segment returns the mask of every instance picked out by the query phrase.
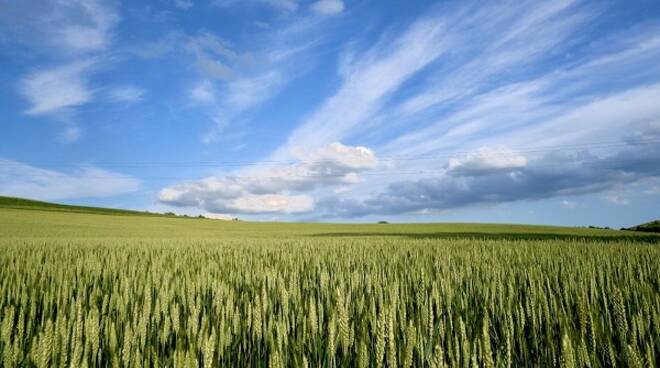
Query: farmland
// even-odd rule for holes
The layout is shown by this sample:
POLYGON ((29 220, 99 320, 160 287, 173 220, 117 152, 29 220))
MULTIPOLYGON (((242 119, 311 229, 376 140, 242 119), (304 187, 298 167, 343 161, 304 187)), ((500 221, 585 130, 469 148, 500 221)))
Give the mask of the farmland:
POLYGON ((257 223, 112 214, 97 214, 40 209, 0 208, 0 363, 2 367, 30 366, 193 367, 227 366, 312 367, 474 367, 560 366, 565 367, 656 366, 660 359, 660 251, 658 236, 628 231, 509 225, 467 224, 354 225, 257 223))

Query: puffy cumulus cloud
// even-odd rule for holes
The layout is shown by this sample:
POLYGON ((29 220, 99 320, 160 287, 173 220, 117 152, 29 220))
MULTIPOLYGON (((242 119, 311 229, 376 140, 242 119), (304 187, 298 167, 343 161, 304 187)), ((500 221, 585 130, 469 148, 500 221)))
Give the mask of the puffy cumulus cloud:
POLYGON ((47 200, 92 197, 109 197, 136 191, 140 186, 140 181, 134 177, 93 167, 82 167, 72 172, 63 172, 41 168, 15 161, 0 158, 0 194, 21 197, 26 197, 47 200))
POLYGON ((333 15, 341 13, 344 9, 344 4, 342 0, 320 0, 311 4, 310 8, 314 13, 324 15, 333 15))
POLYGON ((378 167, 378 161, 373 151, 365 147, 357 146, 348 146, 335 142, 311 152, 302 151, 297 153, 299 162, 284 166, 255 170, 246 173, 238 179, 244 187, 249 187, 251 192, 262 194, 286 191, 310 191, 323 186, 350 185, 359 181, 359 173, 378 167))
POLYGON ((510 170, 522 168, 527 165, 527 159, 523 154, 504 148, 492 148, 484 147, 461 158, 453 158, 448 161, 447 170, 451 175, 483 175, 495 171, 510 170))
POLYGON ((352 168, 373 168, 377 165, 377 161, 373 151, 365 147, 359 146, 354 147, 335 142, 310 153, 311 160, 323 162, 323 164, 334 163, 338 166, 342 166, 352 168))
POLYGON ((160 202, 175 206, 202 208, 213 213, 241 213, 245 214, 270 213, 295 213, 311 211, 314 207, 314 202, 311 196, 302 193, 309 193, 319 188, 335 186, 346 187, 359 181, 359 173, 376 168, 379 163, 373 151, 365 147, 344 145, 340 143, 333 143, 311 152, 299 151, 295 162, 279 166, 256 168, 233 176, 211 177, 196 181, 178 184, 161 190, 159 197, 160 202))
MULTIPOLYGON (((587 152, 553 152, 526 162, 522 166, 523 160, 507 160, 508 164, 501 164, 498 169, 490 165, 487 170, 464 170, 457 176, 455 169, 463 166, 452 166, 437 176, 408 181, 402 181, 391 184, 382 192, 367 198, 350 198, 328 197, 317 203, 319 211, 329 217, 356 217, 374 214, 393 214, 427 212, 437 212, 469 206, 527 200, 531 200, 596 193, 606 193, 605 199, 618 204, 627 204, 626 200, 618 195, 607 194, 625 185, 660 177, 660 146, 649 142, 626 148, 617 153, 606 156, 596 156, 587 152)), ((650 137, 651 133, 647 131, 645 136, 650 137)), ((475 160, 481 164, 484 160, 475 160)))
POLYGON ((308 195, 291 195, 269 194, 263 195, 249 195, 237 198, 229 203, 227 207, 233 212, 248 213, 271 213, 275 212, 282 213, 293 213, 306 212, 313 209, 313 201, 308 195))

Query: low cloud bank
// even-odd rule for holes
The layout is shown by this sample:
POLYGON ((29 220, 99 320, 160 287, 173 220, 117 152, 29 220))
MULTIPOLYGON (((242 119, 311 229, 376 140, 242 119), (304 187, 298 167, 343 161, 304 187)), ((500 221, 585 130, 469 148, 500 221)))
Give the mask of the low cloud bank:
POLYGON ((538 200, 547 198, 609 192, 626 185, 646 179, 660 176, 660 143, 660 131, 656 125, 650 124, 642 137, 655 143, 631 145, 615 154, 600 157, 587 152, 554 152, 532 159, 512 151, 483 149, 460 159, 450 160, 443 172, 436 176, 416 180, 400 181, 391 184, 382 192, 363 199, 342 198, 335 196, 325 198, 318 203, 318 210, 329 217, 357 217, 376 214, 395 214, 440 211, 486 204, 494 204, 524 200, 538 200))
POLYGON ((259 168, 233 175, 205 178, 200 180, 178 184, 161 190, 158 198, 161 203, 176 206, 201 208, 214 213, 251 214, 276 213, 298 213, 312 211, 315 207, 313 198, 308 193, 321 188, 350 185, 360 181, 359 173, 376 168, 378 162, 373 152, 367 148, 346 146, 340 143, 334 143, 310 152, 298 152, 299 159, 294 162, 276 166, 259 168))

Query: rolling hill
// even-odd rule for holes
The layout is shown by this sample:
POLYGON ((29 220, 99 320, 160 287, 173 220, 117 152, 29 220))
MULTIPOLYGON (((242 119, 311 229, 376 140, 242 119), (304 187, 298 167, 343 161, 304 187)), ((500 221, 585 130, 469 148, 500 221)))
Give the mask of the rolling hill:
POLYGON ((167 215, 156 213, 119 209, 97 207, 60 204, 16 197, 0 196, 0 208, 7 208, 33 210, 54 211, 80 213, 96 214, 115 215, 127 215, 150 216, 165 216, 167 215))
POLYGON ((660 233, 660 220, 656 220, 646 223, 642 224, 628 228, 624 228, 623 230, 638 231, 643 232, 660 233))

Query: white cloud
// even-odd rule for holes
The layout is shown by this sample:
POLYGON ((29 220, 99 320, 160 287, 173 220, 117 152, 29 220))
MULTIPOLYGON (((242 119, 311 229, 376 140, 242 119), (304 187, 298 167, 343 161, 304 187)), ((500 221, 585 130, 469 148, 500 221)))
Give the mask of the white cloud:
POLYGON ((235 6, 239 4, 261 4, 269 6, 283 11, 292 12, 296 10, 298 6, 298 0, 215 0, 211 3, 215 6, 220 7, 228 7, 235 6))
POLYGON ((39 52, 49 52, 55 50, 65 57, 78 56, 106 49, 112 41, 113 36, 112 31, 114 27, 121 19, 115 1, 93 0, 68 0, 66 1, 45 1, 41 2, 27 1, 17 1, 3 2, 0 22, 7 23, 10 27, 3 27, 3 32, 7 32, 13 41, 25 43, 39 52))
POLYGON ((313 3, 310 7, 313 12, 318 14, 327 15, 333 15, 341 13, 344 9, 344 4, 342 0, 320 0, 313 3))
POLYGON ((121 86, 110 88, 108 92, 108 96, 111 102, 137 102, 142 100, 146 92, 145 90, 131 85, 127 85, 125 86, 121 86))
POLYGON ((208 32, 202 32, 195 36, 188 37, 185 45, 185 49, 195 56, 197 66, 202 74, 206 77, 222 81, 236 76, 237 72, 253 61, 251 54, 238 52, 227 42, 220 38, 208 32))
POLYGON ((522 154, 506 148, 497 148, 483 147, 474 152, 469 153, 463 157, 459 158, 451 158, 448 162, 447 169, 449 173, 459 175, 472 174, 472 175, 489 173, 493 171, 518 169, 526 166, 528 161, 526 157, 522 154))
POLYGON ((379 163, 374 153, 368 148, 359 146, 354 147, 335 142, 328 145, 309 152, 305 150, 297 150, 296 159, 291 164, 272 167, 265 167, 244 171, 238 180, 252 192, 263 193, 275 193, 289 190, 298 191, 310 191, 319 187, 346 185, 354 184, 359 181, 359 173, 377 168, 379 163))
POLYGON ((573 209, 577 207, 577 202, 573 201, 566 200, 562 200, 560 203, 560 205, 564 208, 569 209, 573 209))
POLYGON ((620 137, 625 129, 656 120, 660 113, 660 106, 656 102, 660 96, 660 83, 652 78, 644 77, 641 85, 624 86, 604 92, 600 90, 575 91, 576 88, 587 88, 591 85, 602 85, 602 75, 619 75, 621 68, 636 70, 648 70, 643 61, 638 64, 629 58, 619 55, 633 53, 645 60, 651 55, 660 55, 660 43, 653 49, 645 46, 644 51, 633 52, 638 46, 630 45, 631 49, 600 57, 585 64, 574 65, 569 69, 557 71, 523 82, 511 83, 482 94, 472 95, 457 111, 434 118, 434 122, 423 128, 412 130, 396 137, 378 150, 387 155, 416 155, 478 144, 485 145, 501 144, 520 146, 534 146, 570 144, 586 140, 596 142, 620 137))
MULTIPOLYGON (((470 98, 486 86, 496 85, 490 79, 516 71, 525 72, 532 62, 549 53, 556 53, 556 45, 571 44, 567 40, 589 16, 588 9, 574 9, 575 0, 564 0, 540 5, 532 1, 520 3, 515 6, 496 2, 486 4, 464 3, 436 7, 428 15, 417 20, 402 32, 390 33, 365 52, 345 53, 339 68, 343 83, 336 94, 327 99, 317 111, 291 134, 287 143, 275 152, 274 157, 286 157, 291 147, 303 142, 316 146, 332 141, 368 135, 386 135, 390 127, 399 128, 407 124, 409 131, 415 131, 429 123, 416 117, 406 120, 406 115, 421 112, 443 101, 451 102, 458 97, 470 98), (390 109, 388 98, 403 88, 407 89, 403 96, 411 96, 398 108, 390 109), (429 72, 413 85, 407 86, 406 81, 423 73, 428 67, 429 72)), ((451 104, 445 111, 455 109, 458 105, 451 104)))
POLYGON ((286 145, 277 150, 273 156, 278 158, 290 156, 293 147, 301 145, 312 147, 322 146, 330 142, 340 140, 357 126, 364 122, 380 109, 386 98, 395 91, 407 80, 435 60, 447 49, 448 45, 444 38, 445 24, 432 17, 428 17, 414 23, 401 35, 393 40, 385 39, 359 55, 347 54, 340 69, 343 80, 338 92, 327 99, 319 109, 290 135, 286 145))
POLYGON ((618 194, 614 193, 609 193, 604 196, 604 197, 607 201, 616 205, 623 206, 629 205, 630 204, 630 200, 618 194))
POLYGON ((105 5, 105 2, 91 0, 89 1, 75 1, 62 4, 62 8, 66 8, 67 14, 62 16, 62 25, 55 28, 55 37, 53 37, 53 41, 73 52, 85 52, 102 50, 108 46, 112 37, 111 30, 120 18, 115 9, 105 5), (76 18, 75 13, 80 14, 80 18, 76 18))
POLYGON ((208 77, 220 80, 225 80, 230 78, 233 74, 232 69, 227 66, 220 61, 205 57, 199 57, 197 60, 197 64, 201 72, 208 77))
POLYGON ((232 220, 234 217, 228 214, 214 213, 210 213, 209 212, 201 214, 205 217, 211 219, 220 220, 224 220, 229 221, 227 220, 232 220))
POLYGON ((128 50, 133 54, 144 59, 152 59, 161 57, 175 51, 180 45, 185 43, 184 36, 181 32, 171 31, 158 40, 139 44, 135 46, 128 47, 128 50))
POLYGON ((190 95, 191 99, 198 103, 209 104, 214 103, 216 99, 215 95, 215 91, 211 82, 205 80, 200 82, 191 90, 190 95))
POLYGON ((458 23, 453 35, 464 40, 456 42, 454 52, 458 55, 466 54, 465 60, 449 65, 449 70, 443 69, 420 83, 422 86, 421 91, 408 98, 398 107, 401 114, 406 115, 418 113, 438 105, 474 95, 493 77, 517 71, 524 71, 536 60, 555 51, 557 45, 562 43, 570 45, 570 37, 575 37, 574 30, 589 17, 584 11, 574 8, 576 0, 563 0, 544 3, 534 2, 521 2, 515 6, 502 7, 502 3, 494 2, 482 7, 464 21, 458 23), (481 37, 473 38, 474 29, 478 29, 481 37), (474 53, 474 48, 479 48, 479 52, 474 53))
POLYGON ((298 5, 298 1, 296 0, 258 0, 260 1, 271 6, 282 9, 288 11, 294 11, 297 9, 298 5))
POLYGON ((644 192, 647 194, 654 195, 660 194, 660 186, 653 186, 644 192))
POLYGON ((192 0, 175 0, 175 6, 178 8, 185 10, 187 10, 193 6, 194 4, 192 0))
POLYGON ((140 181, 134 177, 89 166, 82 166, 70 172, 64 172, 40 168, 12 160, 0 159, 0 194, 5 195, 45 200, 50 200, 91 197, 109 197, 136 191, 140 186, 140 181))
POLYGON ((79 106, 89 102, 92 98, 94 93, 88 86, 89 73, 93 70, 94 60, 83 60, 62 66, 35 71, 24 77, 19 84, 19 91, 31 104, 30 108, 25 112, 29 115, 41 115, 59 112, 63 109, 79 106))
POLYGON ((660 166, 656 165, 660 158, 660 145, 640 145, 628 147, 613 155, 597 156, 583 152, 579 153, 551 152, 529 162, 524 166, 512 171, 505 169, 474 173, 467 172, 455 176, 448 172, 441 172, 435 175, 418 178, 400 179, 388 185, 385 190, 377 194, 370 193, 362 198, 330 196, 317 201, 318 212, 334 217, 357 217, 378 214, 413 214, 425 211, 436 212, 468 207, 499 204, 526 200, 531 201, 599 193, 603 193, 604 199, 619 205, 626 205, 631 202, 622 196, 622 191, 635 185, 660 177, 660 166))
POLYGON ((76 125, 66 121, 64 121, 64 129, 62 129, 58 135, 60 142, 65 143, 71 143, 76 141, 80 138, 81 132, 80 127, 76 125))
POLYGON ((280 86, 283 78, 279 72, 273 70, 266 73, 252 77, 238 79, 229 83, 227 87, 227 103, 235 110, 242 111, 258 104, 262 102, 271 95, 273 90, 280 86))
POLYGON ((72 25, 60 30, 61 39, 66 47, 77 52, 83 52, 97 50, 103 48, 108 43, 107 36, 102 29, 101 29, 72 25))
POLYGON ((35 70, 20 78, 18 92, 31 103, 25 114, 36 116, 49 116, 64 124, 64 130, 60 135, 63 141, 70 142, 78 138, 81 130, 75 123, 76 108, 92 101, 96 93, 89 85, 89 78, 98 70, 97 66, 108 60, 106 52, 113 40, 113 29, 121 19, 115 2, 98 0, 68 0, 35 4, 29 1, 10 2, 3 10, 0 21, 8 23, 9 27, 3 27, 10 35, 12 42, 24 43, 38 56, 46 55, 50 59, 55 59, 55 66, 35 70))
POLYGON ((214 125, 202 138, 203 144, 209 144, 215 141, 220 133, 230 126, 233 121, 243 113, 255 108, 274 94, 284 83, 285 79, 279 71, 271 70, 260 74, 241 77, 227 82, 216 88, 214 83, 207 80, 195 87, 192 94, 193 100, 210 106, 213 110, 210 114, 214 125), (221 90, 216 93, 216 89, 221 90), (218 94, 223 98, 218 98, 218 94))
MULTIPOLYGON (((463 110, 459 113, 441 120, 445 127, 440 124, 430 128, 403 135, 378 150, 387 154, 417 155, 459 148, 463 149, 481 145, 502 145, 515 146, 534 151, 534 147, 541 150, 559 146, 566 146, 568 151, 572 145, 585 145, 582 150, 588 150, 591 142, 611 142, 633 133, 629 138, 633 141, 648 139, 653 130, 646 123, 660 115, 660 105, 655 103, 660 97, 660 83, 626 90, 621 92, 575 102, 571 101, 569 105, 557 104, 538 98, 539 89, 510 89, 496 92, 490 101, 477 99, 474 105, 463 110), (638 129, 643 129, 643 134, 636 133, 638 129)), ((593 149, 598 149, 597 143, 593 149)))
POLYGON ((376 157, 372 151, 365 147, 351 147, 338 143, 334 143, 311 152, 299 151, 299 161, 272 167, 267 166, 244 171, 235 175, 220 177, 211 177, 196 181, 178 184, 161 190, 159 197, 160 203, 184 207, 196 207, 218 213, 263 213, 280 212, 284 213, 305 212, 313 209, 313 199, 307 193, 328 187, 346 187, 359 181, 359 173, 376 168, 378 164, 376 157))
POLYGON ((193 99, 205 109, 210 121, 215 124, 202 137, 202 143, 210 144, 220 137, 229 126, 243 114, 258 107, 261 103, 272 97, 290 78, 288 71, 295 70, 295 65, 291 60, 298 52, 292 52, 277 59, 273 57, 274 50, 284 50, 276 39, 261 46, 265 50, 243 52, 239 51, 228 42, 208 32, 202 32, 194 36, 186 38, 185 49, 194 57, 194 61, 204 81, 197 86, 193 92, 193 99))
POLYGON ((304 195, 290 195, 276 194, 254 195, 249 194, 235 199, 226 204, 228 209, 237 213, 282 213, 295 213, 306 212, 312 210, 314 206, 311 197, 304 195))

